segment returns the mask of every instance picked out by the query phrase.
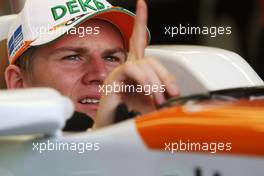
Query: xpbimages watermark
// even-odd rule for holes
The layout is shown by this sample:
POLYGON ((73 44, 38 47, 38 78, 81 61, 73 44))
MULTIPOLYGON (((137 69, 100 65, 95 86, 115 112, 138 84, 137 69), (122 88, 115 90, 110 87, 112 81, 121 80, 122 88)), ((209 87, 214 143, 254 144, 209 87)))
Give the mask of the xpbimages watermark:
POLYGON ((213 154, 217 153, 218 152, 226 152, 231 151, 232 147, 232 143, 230 142, 226 143, 222 142, 192 142, 189 140, 186 141, 180 140, 176 142, 165 142, 164 145, 164 151, 167 151, 173 154, 173 153, 182 152, 207 152, 213 154))
POLYGON ((37 34, 44 35, 55 34, 53 33, 60 35, 64 34, 71 35, 78 35, 78 37, 82 38, 87 35, 99 35, 100 33, 100 27, 98 26, 93 27, 89 26, 83 27, 85 26, 72 27, 69 29, 65 27, 54 27, 48 25, 45 27, 34 28, 33 32, 37 34))
POLYGON ((211 27, 203 26, 190 26, 189 24, 185 25, 180 24, 177 26, 165 26, 164 29, 165 30, 164 34, 173 38, 178 36, 181 35, 200 35, 209 36, 213 38, 214 38, 220 35, 231 35, 232 33, 232 27, 228 26, 225 27, 221 26, 209 26, 211 27))
POLYGON ((136 84, 138 85, 130 84, 126 84, 122 82, 121 84, 119 83, 113 82, 112 84, 108 85, 99 85, 99 92, 104 94, 107 95, 111 93, 143 93, 146 95, 150 95, 153 93, 163 93, 167 90, 165 90, 165 85, 142 85, 136 84))
POLYGON ((66 142, 52 141, 48 140, 45 142, 33 142, 32 145, 32 150, 41 154, 45 152, 63 151, 72 152, 76 152, 80 154, 91 151, 99 151, 101 147, 100 148, 100 143, 96 142, 95 143, 89 142, 66 142))

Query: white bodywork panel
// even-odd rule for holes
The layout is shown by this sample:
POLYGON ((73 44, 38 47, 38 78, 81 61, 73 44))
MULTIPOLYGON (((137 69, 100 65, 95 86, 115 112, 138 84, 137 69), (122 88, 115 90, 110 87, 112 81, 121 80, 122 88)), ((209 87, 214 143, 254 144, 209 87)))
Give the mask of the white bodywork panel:
POLYGON ((211 154, 200 154, 190 153, 186 154, 180 153, 176 153, 172 154, 168 152, 149 150, 145 145, 135 129, 134 121, 130 120, 95 132, 72 134, 65 134, 62 136, 57 136, 43 139, 25 138, 13 138, 0 139, 0 170, 1 176, 28 176, 35 175, 44 176, 48 175, 61 176, 133 176, 137 175, 144 176, 198 176, 195 170, 199 168, 203 176, 214 176, 215 172, 223 176, 232 176, 236 175, 243 176, 262 176, 264 172, 264 161, 263 157, 254 157, 211 154), (73 142, 77 144, 84 143, 89 143, 100 147, 93 147, 93 150, 82 153, 78 153, 78 151, 42 151, 42 154, 34 148, 33 142, 36 146, 37 142, 44 148, 42 143, 46 143, 46 148, 49 142, 73 142))
POLYGON ((182 96, 201 93, 218 90, 242 87, 246 87, 263 86, 264 83, 261 79, 256 73, 242 57, 235 53, 222 49, 210 47, 196 46, 188 46, 174 45, 168 46, 152 46, 147 49, 146 54, 148 56, 152 56, 159 59, 164 66, 176 77, 177 83, 181 91, 182 96))

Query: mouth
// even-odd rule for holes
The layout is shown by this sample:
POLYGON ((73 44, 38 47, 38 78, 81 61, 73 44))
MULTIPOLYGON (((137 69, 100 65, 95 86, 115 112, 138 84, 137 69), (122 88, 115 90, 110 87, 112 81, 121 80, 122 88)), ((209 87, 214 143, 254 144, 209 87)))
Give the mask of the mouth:
POLYGON ((100 99, 92 98, 84 98, 80 100, 79 99, 79 103, 84 105, 88 104, 92 104, 97 105, 100 103, 100 99))

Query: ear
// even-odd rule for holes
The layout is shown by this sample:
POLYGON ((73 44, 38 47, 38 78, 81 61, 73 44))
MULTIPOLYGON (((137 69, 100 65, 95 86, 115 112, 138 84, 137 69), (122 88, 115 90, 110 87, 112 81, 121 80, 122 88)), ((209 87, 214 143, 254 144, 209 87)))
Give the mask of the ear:
POLYGON ((23 88, 27 88, 28 86, 26 78, 23 72, 18 66, 14 65, 9 65, 6 69, 5 74, 5 78, 8 90, 9 89, 14 89, 23 88))

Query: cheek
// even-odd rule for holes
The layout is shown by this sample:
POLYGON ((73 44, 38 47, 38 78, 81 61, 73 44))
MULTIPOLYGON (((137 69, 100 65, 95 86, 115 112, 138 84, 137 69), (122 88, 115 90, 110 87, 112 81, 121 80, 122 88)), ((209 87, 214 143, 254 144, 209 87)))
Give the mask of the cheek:
POLYGON ((68 96, 72 96, 72 90, 78 85, 79 79, 81 74, 77 71, 65 70, 65 69, 50 67, 46 67, 48 68, 41 68, 34 72, 32 83, 33 87, 50 87, 55 89, 62 93, 64 95, 68 96))

